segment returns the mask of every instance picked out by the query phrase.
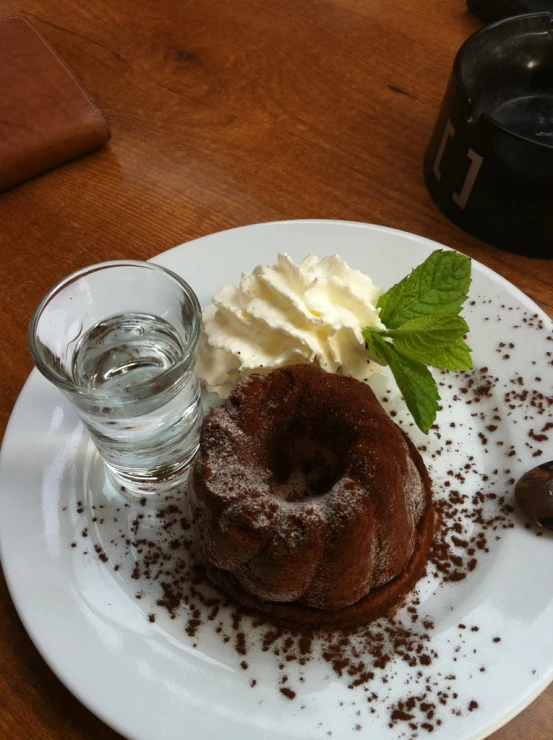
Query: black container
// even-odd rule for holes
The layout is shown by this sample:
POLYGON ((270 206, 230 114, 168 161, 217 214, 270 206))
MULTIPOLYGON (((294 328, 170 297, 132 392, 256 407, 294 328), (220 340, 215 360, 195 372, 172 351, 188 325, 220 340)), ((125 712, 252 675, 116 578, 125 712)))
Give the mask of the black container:
POLYGON ((553 12, 553 0, 467 0, 467 6, 469 11, 487 23, 511 16, 519 15, 525 13, 535 13, 544 11, 553 12))
POLYGON ((512 17, 481 29, 470 37, 458 52, 436 125, 425 155, 424 168, 425 181, 432 198, 443 213, 464 230, 499 248, 533 257, 553 258, 553 20, 549 12, 512 17))

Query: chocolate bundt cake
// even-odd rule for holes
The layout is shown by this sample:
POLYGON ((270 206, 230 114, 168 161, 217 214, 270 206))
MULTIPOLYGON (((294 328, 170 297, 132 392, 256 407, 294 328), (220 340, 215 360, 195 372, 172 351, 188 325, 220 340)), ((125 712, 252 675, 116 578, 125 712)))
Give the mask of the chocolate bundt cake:
POLYGON ((411 441, 387 415, 368 386, 354 379, 326 373, 311 365, 296 365, 249 377, 238 383, 224 405, 211 410, 202 427, 200 450, 191 473, 189 491, 193 525, 199 548, 211 578, 243 603, 281 618, 316 625, 350 625, 378 617, 396 605, 423 574, 434 529, 430 479, 421 457, 411 441))

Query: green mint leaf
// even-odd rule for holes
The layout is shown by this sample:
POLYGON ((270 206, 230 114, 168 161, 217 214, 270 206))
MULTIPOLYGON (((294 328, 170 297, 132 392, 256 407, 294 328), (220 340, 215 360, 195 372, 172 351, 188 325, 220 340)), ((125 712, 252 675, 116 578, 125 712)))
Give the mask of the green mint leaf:
POLYGON ((380 309, 380 319, 389 330, 397 328, 407 321, 421 316, 448 313, 457 314, 466 299, 471 280, 471 262, 469 258, 454 251, 436 250, 420 265, 414 269, 411 273, 381 296, 377 304, 380 309))
POLYGON ((387 358, 379 353, 379 341, 383 341, 381 339, 382 335, 369 326, 361 330, 364 340, 365 338, 366 348, 371 360, 383 366, 387 366, 388 362, 387 358))
POLYGON ((420 430, 426 433, 434 423, 439 407, 438 402, 440 398, 436 382, 428 369, 423 363, 400 354, 391 343, 387 342, 380 334, 373 332, 368 342, 369 350, 385 360, 385 364, 389 365, 408 408, 420 430))
POLYGON ((457 372, 472 369, 472 364, 471 351, 461 338, 451 344, 444 346, 426 349, 424 352, 418 352, 416 347, 404 347, 394 339, 394 346, 398 352, 410 358, 439 369, 457 372))
POLYGON ((462 317, 450 314, 437 314, 430 316, 423 316, 409 320, 396 329, 384 332, 383 335, 393 338, 393 344, 396 350, 402 354, 424 363, 441 369, 454 371, 467 370, 473 367, 469 349, 464 342, 462 338, 469 330, 467 323, 462 317))
POLYGON ((397 328, 383 331, 383 334, 394 339, 394 345, 399 338, 406 343, 410 342, 422 346, 444 346, 451 343, 464 336, 470 329, 463 318, 454 314, 436 314, 429 316, 422 316, 407 321, 397 328))

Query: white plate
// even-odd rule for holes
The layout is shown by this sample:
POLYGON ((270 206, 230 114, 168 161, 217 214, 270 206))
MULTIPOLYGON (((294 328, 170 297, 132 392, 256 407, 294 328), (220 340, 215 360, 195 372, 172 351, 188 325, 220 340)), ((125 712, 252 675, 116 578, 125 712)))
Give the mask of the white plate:
MULTIPOLYGON (((15 605, 34 643, 56 674, 85 705, 124 736, 144 740, 172 738, 266 740, 290 738, 342 740, 361 737, 396 738, 407 730, 406 724, 389 729, 387 707, 378 704, 376 713, 368 714, 362 687, 352 691, 323 664, 310 662, 295 702, 282 697, 271 677, 271 654, 252 651, 248 657, 259 678, 255 691, 250 688, 251 672, 240 669, 240 658, 205 628, 197 638, 188 638, 178 620, 147 621, 148 606, 132 597, 133 584, 124 574, 116 578, 112 569, 92 554, 83 557, 81 529, 91 525, 89 501, 79 515, 74 502, 87 499, 87 482, 94 471, 93 454, 79 422, 60 394, 34 370, 20 395, 5 435, 0 469, 0 541, 3 567, 15 605)), ((553 678, 553 590, 550 536, 538 537, 513 514, 514 528, 503 531, 468 579, 439 588, 428 580, 421 585, 422 610, 436 622, 431 642, 440 656, 429 669, 438 683, 454 670, 460 704, 476 697, 479 710, 455 716, 449 707, 431 737, 463 740, 485 737, 531 702, 553 678), (467 635, 461 651, 455 654, 460 622, 479 625, 480 629, 467 635), (501 635, 501 643, 493 644, 493 635, 501 635)), ((334 221, 301 221, 255 225, 208 236, 162 254, 154 260, 180 274, 194 287, 203 306, 224 282, 237 282, 241 271, 273 262, 280 250, 299 260, 311 251, 320 256, 338 253, 352 266, 370 274, 376 284, 388 288, 439 246, 425 239, 381 227, 334 221)), ((475 366, 487 365, 500 379, 489 402, 505 410, 502 385, 520 373, 527 387, 551 391, 551 342, 546 341, 552 323, 526 296, 498 275, 475 262, 471 296, 477 303, 467 309, 475 366), (515 347, 504 361, 497 345, 512 336, 515 347), (537 313, 547 329, 537 329, 528 318, 537 313)), ((486 456, 478 439, 452 430, 451 454, 429 462, 440 493, 448 465, 459 469, 467 456, 475 455, 482 470, 500 468, 493 481, 510 496, 512 491, 502 470, 505 451, 491 445, 486 456)), ((505 445, 517 445, 511 468, 513 477, 547 458, 532 457, 537 445, 526 435, 536 424, 526 406, 520 404, 499 426, 505 445)), ((470 417, 470 408, 458 403, 454 410, 445 410, 439 420, 444 429, 454 417, 459 424, 470 417)), ((414 671, 398 661, 389 691, 390 702, 400 696, 399 682, 414 671)), ((460 376, 451 376, 452 393, 459 389, 460 376)), ((398 395, 390 382, 392 404, 398 395)), ((538 419, 549 421, 553 410, 538 419)))

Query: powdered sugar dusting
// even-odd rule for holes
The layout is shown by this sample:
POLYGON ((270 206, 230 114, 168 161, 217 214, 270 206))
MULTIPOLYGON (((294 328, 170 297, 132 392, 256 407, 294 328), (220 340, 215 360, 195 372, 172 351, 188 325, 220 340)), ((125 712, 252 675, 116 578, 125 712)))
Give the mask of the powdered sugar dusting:
POLYGON ((427 493, 402 434, 383 412, 371 391, 357 382, 323 373, 316 369, 297 366, 262 376, 249 376, 238 385, 224 405, 212 410, 203 428, 200 456, 194 467, 191 500, 194 525, 206 563, 233 573, 243 590, 267 601, 283 602, 300 600, 311 606, 336 609, 359 600, 374 587, 385 584, 403 570, 413 554, 417 526, 427 506, 427 493), (282 579, 281 568, 285 568, 291 577, 282 579))

